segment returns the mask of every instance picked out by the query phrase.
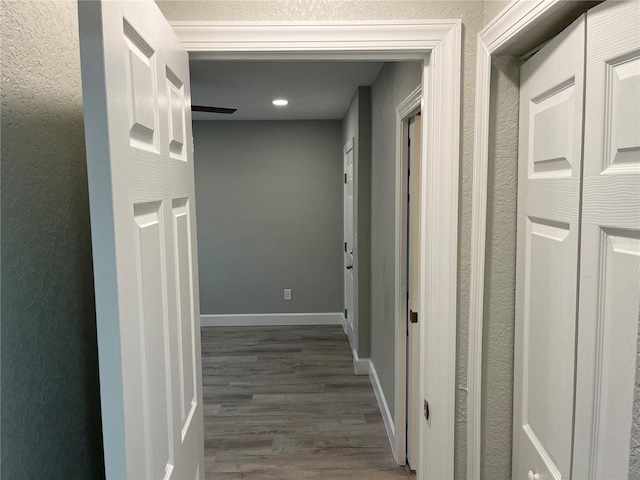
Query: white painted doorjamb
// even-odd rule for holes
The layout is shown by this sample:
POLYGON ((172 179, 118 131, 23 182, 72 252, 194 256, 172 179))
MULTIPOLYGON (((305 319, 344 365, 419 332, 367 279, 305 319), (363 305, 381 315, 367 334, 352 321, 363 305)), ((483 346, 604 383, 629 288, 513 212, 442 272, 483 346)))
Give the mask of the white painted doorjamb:
POLYGON ((566 16, 577 11, 585 12, 589 7, 588 2, 565 0, 514 0, 497 15, 478 35, 477 41, 476 92, 474 138, 471 251, 470 297, 468 352, 467 441, 467 479, 475 480, 481 477, 481 400, 483 323, 487 200, 487 183, 489 156, 489 136, 491 93, 491 72, 492 56, 500 54, 521 55, 543 41, 542 36, 556 28, 559 32, 566 24, 566 16))
POLYGON ((408 192, 407 177, 406 173, 408 168, 408 149, 406 145, 409 118, 416 114, 421 109, 422 101, 422 86, 413 91, 396 109, 396 165, 395 180, 396 184, 395 245, 395 302, 396 306, 395 317, 395 409, 394 416, 395 428, 394 455, 400 465, 406 464, 406 434, 407 364, 407 337, 406 333, 407 309, 406 301, 407 289, 407 233, 406 229, 408 212, 406 199, 408 192))
POLYGON ((421 299, 424 322, 421 331, 421 391, 436 413, 429 421, 421 422, 421 452, 417 475, 422 479, 453 478, 455 414, 457 293, 458 196, 460 150, 460 104, 462 48, 460 19, 434 20, 301 22, 172 22, 175 31, 190 54, 190 59, 285 60, 418 60, 423 62, 422 90, 423 94, 422 158, 425 167, 422 171, 422 183, 425 187, 421 196, 421 299))

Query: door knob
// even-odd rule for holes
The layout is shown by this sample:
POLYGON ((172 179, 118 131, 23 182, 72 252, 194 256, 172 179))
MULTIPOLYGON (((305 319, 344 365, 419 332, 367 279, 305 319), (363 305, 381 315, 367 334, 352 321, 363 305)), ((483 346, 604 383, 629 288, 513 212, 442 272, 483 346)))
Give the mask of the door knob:
POLYGON ((531 470, 530 469, 527 476, 528 480, 538 480, 540 479, 540 475, 537 473, 535 473, 531 470))
POLYGON ((346 268, 350 270, 351 269, 353 268, 353 265, 347 265, 346 268))

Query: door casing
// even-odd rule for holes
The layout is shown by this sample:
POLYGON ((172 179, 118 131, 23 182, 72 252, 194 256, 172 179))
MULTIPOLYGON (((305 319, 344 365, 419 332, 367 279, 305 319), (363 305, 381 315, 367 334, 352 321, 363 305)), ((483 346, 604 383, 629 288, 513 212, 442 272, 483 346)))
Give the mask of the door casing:
MULTIPOLYGON (((462 29, 461 19, 435 20, 300 22, 220 22, 190 21, 170 22, 193 60, 369 60, 390 61, 417 60, 422 62, 423 70, 420 101, 423 114, 421 157, 424 161, 421 182, 424 186, 421 197, 421 256, 420 275, 422 288, 420 302, 424 320, 420 327, 420 391, 436 414, 420 424, 420 455, 417 473, 423 479, 452 478, 454 473, 454 453, 456 369, 458 199, 460 148, 462 29)), ((399 390, 398 383, 406 383, 406 338, 404 320, 400 327, 396 321, 395 355, 396 361, 395 409, 387 427, 394 456, 403 465, 406 454, 404 427, 405 417, 399 396, 406 386, 399 390), (398 376, 399 358, 405 358, 402 374, 398 376)), ((396 238, 403 225, 396 215, 396 238)), ((400 260, 396 256, 396 288, 398 284, 397 266, 400 260)), ((396 213, 400 192, 396 189, 396 213)))

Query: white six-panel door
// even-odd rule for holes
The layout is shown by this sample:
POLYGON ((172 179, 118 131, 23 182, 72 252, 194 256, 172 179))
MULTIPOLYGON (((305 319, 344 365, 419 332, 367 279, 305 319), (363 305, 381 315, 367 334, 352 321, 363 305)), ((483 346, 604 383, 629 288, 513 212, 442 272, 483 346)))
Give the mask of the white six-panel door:
POLYGON ((521 67, 519 159, 516 324, 514 362, 514 423, 513 478, 568 479, 571 466, 574 386, 574 358, 575 346, 581 162, 585 24, 583 15, 521 67))
POLYGON ((356 294, 355 265, 354 261, 355 257, 355 247, 354 202, 354 146, 355 142, 353 138, 344 146, 344 227, 344 235, 345 241, 344 256, 345 308, 346 312, 345 319, 345 329, 353 349, 356 349, 355 327, 354 323, 356 312, 356 294))
POLYGON ((586 80, 581 252, 576 400, 575 446, 573 478, 586 479, 620 479, 629 477, 629 464, 640 307, 640 2, 628 1, 624 3, 605 2, 587 12, 586 80))
POLYGON ((154 2, 80 1, 79 6, 80 35, 97 315, 101 400, 106 474, 108 478, 152 479, 203 479, 203 420, 201 378, 198 285, 188 55, 154 2))

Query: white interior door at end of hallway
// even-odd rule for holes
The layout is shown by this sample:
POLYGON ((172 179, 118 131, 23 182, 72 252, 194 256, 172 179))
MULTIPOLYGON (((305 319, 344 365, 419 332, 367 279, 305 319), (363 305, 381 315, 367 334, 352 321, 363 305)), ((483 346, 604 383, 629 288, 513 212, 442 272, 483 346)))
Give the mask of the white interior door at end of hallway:
POLYGON ((199 312, 190 96, 188 55, 154 2, 81 1, 78 6, 95 282, 105 471, 107 478, 154 479, 204 478, 203 421, 201 378, 199 312))
POLYGON ((640 427, 637 416, 634 430, 632 419, 640 401, 638 369, 638 326, 640 311, 640 1, 606 2, 587 11, 587 24, 585 118, 579 308, 576 396, 575 443, 572 478, 640 478, 640 427))
POLYGON ((408 241, 407 250, 408 254, 407 283, 408 288, 407 349, 407 459, 411 469, 416 470, 418 466, 419 450, 419 424, 422 414, 420 394, 420 334, 419 330, 420 270, 420 189, 421 167, 420 157, 421 145, 421 117, 419 113, 409 120, 407 145, 409 173, 408 184, 408 241))
POLYGON ((516 322, 514 364, 513 479, 547 479, 570 478, 572 446, 577 288, 584 67, 584 48, 585 22, 584 15, 546 45, 521 67, 517 248, 516 322))
POLYGON ((344 257, 345 320, 346 332, 350 341, 352 349, 356 347, 356 341, 354 333, 355 326, 354 323, 356 314, 355 298, 356 294, 355 275, 355 246, 354 203, 355 199, 354 194, 354 151, 355 139, 351 138, 344 147, 344 257))

